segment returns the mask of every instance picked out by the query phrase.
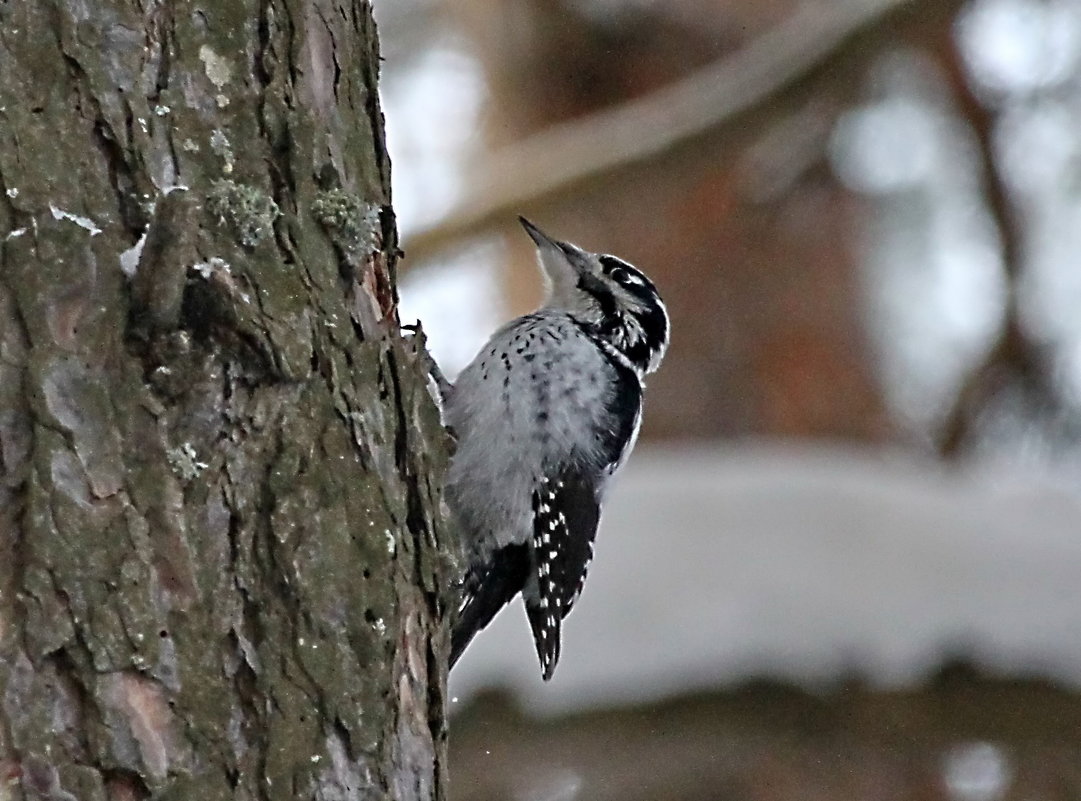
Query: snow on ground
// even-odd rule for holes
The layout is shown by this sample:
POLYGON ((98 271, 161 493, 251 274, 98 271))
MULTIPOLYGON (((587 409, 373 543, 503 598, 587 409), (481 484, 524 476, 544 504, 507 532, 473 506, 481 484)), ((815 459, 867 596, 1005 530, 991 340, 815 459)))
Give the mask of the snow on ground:
POLYGON ((452 676, 451 695, 462 701, 482 686, 501 685, 515 689, 529 708, 548 711, 647 698, 764 675, 790 679, 812 687, 858 670, 875 684, 891 686, 917 681, 946 658, 962 655, 1006 674, 1045 675, 1081 687, 1081 484, 1075 476, 1037 478, 1006 467, 955 471, 895 454, 826 448, 750 445, 709 449, 640 449, 619 479, 608 503, 587 588, 564 626, 563 656, 552 683, 542 684, 521 602, 516 600, 473 643, 452 676))

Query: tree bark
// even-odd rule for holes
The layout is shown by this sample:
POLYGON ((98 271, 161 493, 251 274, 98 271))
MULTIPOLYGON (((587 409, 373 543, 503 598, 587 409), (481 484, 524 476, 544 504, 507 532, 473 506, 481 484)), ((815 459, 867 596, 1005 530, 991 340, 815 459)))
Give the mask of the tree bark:
POLYGON ((377 90, 378 46, 369 4, 360 0, 42 0, 0 4, 0 799, 442 799, 445 792, 446 591, 453 550, 438 499, 448 445, 428 385, 423 339, 398 335, 394 273, 397 244, 377 90))

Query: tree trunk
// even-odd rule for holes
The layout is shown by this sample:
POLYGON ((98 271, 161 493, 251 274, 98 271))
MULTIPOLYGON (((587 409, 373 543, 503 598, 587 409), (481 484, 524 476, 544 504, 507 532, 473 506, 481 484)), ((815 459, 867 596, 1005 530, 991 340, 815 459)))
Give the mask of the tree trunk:
POLYGON ((423 343, 398 335, 393 268, 397 251, 377 82, 378 48, 369 5, 361 0, 36 0, 0 6, 0 799, 441 799, 445 792, 445 634, 442 625, 451 549, 438 498, 447 444, 429 391, 423 343))

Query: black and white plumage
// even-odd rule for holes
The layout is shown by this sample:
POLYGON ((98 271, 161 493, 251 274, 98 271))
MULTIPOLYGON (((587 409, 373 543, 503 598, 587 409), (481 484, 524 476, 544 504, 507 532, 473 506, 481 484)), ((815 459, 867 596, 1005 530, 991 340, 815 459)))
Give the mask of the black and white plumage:
POLYGON ((474 636, 518 593, 522 594, 545 681, 551 678, 559 658, 562 621, 576 602, 586 578, 607 484, 632 450, 640 426, 644 376, 657 368, 667 348, 670 322, 654 284, 636 268, 613 256, 591 253, 547 236, 524 218, 519 218, 536 246, 548 290, 545 306, 500 328, 461 374, 445 400, 446 419, 459 441, 447 475, 446 498, 463 531, 468 563, 460 606, 452 635, 452 668, 474 636))

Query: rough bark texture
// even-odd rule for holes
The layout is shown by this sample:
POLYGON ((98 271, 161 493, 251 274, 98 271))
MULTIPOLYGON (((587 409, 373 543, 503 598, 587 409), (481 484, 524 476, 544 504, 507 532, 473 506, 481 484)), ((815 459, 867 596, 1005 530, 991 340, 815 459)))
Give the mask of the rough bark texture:
POLYGON ((393 283, 396 232, 389 204, 389 169, 376 90, 378 51, 369 5, 361 0, 52 0, 0 2, 0 799, 264 799, 443 798, 445 764, 443 599, 448 564, 438 490, 447 444, 427 387, 423 344, 398 336, 393 283))

